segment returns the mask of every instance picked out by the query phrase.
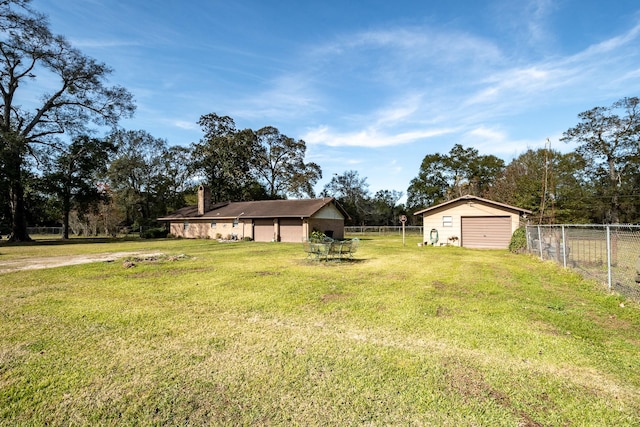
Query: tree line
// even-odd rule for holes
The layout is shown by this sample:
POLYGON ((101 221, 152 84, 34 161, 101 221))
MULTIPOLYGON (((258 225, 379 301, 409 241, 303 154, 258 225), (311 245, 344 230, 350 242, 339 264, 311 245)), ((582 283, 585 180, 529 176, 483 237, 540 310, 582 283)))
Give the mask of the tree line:
POLYGON ((474 149, 455 145, 448 154, 427 155, 422 162, 418 176, 411 181, 408 191, 409 210, 442 202, 468 193, 533 211, 530 220, 539 223, 636 223, 640 221, 640 123, 639 109, 640 101, 638 97, 625 97, 606 107, 596 107, 578 115, 579 123, 564 132, 560 142, 575 143, 576 149, 566 153, 551 148, 550 143, 539 149, 529 149, 507 164, 494 156, 482 156, 474 149))
MULTIPOLYGON (((257 130, 237 128, 233 118, 213 113, 203 115, 198 121, 203 133, 201 140, 188 146, 170 146, 168 142, 143 130, 125 130, 118 127, 119 119, 131 117, 135 110, 134 98, 125 88, 106 84, 112 69, 75 49, 64 37, 51 33, 46 17, 31 8, 28 0, 0 0, 0 200, 0 234, 9 234, 13 241, 29 240, 27 225, 63 225, 63 238, 71 234, 115 233, 123 227, 135 228, 156 226, 156 218, 196 201, 195 190, 201 182, 210 186, 213 202, 316 196, 314 189, 323 174, 320 165, 305 160, 306 142, 291 138, 270 125, 257 130), (48 82, 37 103, 22 88, 39 79, 48 82)), ((625 97, 608 107, 597 107, 579 114, 579 123, 565 132, 561 141, 576 143, 578 149, 564 154, 549 147, 528 150, 507 164, 493 155, 482 155, 475 149, 457 144, 447 153, 427 154, 406 192, 406 203, 399 204, 405 193, 395 190, 381 190, 371 195, 365 178, 352 169, 333 176, 318 195, 335 197, 349 214, 349 225, 393 225, 403 214, 416 221, 410 213, 469 193, 533 211, 532 221, 598 223, 639 222, 640 203, 634 189, 640 188, 640 124, 637 97, 625 97)))

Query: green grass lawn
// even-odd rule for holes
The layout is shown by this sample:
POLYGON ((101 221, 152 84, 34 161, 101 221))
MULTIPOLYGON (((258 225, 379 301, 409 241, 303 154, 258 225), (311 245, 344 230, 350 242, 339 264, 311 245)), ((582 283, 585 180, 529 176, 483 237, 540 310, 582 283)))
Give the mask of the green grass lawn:
POLYGON ((0 425, 418 425, 451 426, 626 426, 640 425, 640 307, 550 262, 502 251, 469 250, 452 247, 417 247, 418 237, 407 238, 406 247, 399 236, 364 238, 354 261, 325 263, 306 260, 301 245, 251 242, 225 243, 203 240, 72 241, 0 246, 0 261, 36 257, 124 251, 160 251, 168 256, 126 265, 119 261, 0 274, 0 425))

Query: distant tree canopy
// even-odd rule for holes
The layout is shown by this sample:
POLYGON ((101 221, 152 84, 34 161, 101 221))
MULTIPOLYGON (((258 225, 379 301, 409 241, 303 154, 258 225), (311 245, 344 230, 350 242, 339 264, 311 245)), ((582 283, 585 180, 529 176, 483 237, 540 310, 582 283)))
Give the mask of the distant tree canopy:
POLYGON ((403 205, 397 205, 404 193, 394 190, 380 190, 372 198, 368 189, 369 184, 366 182, 366 178, 361 178, 356 170, 349 170, 340 175, 335 174, 330 182, 326 184, 321 194, 326 197, 334 197, 348 213, 350 217, 346 223, 350 225, 397 225, 401 214, 406 213, 403 205))
POLYGON ((213 202, 250 200, 266 196, 266 191, 257 181, 256 170, 260 148, 255 132, 250 129, 238 130, 233 119, 228 116, 222 116, 212 113, 201 117, 198 123, 202 128, 204 135, 200 142, 192 145, 192 153, 191 171, 195 176, 199 176, 201 181, 206 182, 211 188, 211 194, 213 202))
POLYGON ((305 163, 306 143, 302 140, 296 140, 280 133, 276 128, 267 125, 256 132, 259 147, 256 164, 256 174, 259 180, 265 187, 269 198, 277 198, 290 196, 305 197, 314 197, 315 193, 313 187, 322 176, 322 172, 320 166, 314 163, 305 163))
POLYGON ((538 223, 571 222, 589 222, 587 204, 587 182, 585 174, 580 172, 584 167, 584 159, 576 153, 562 154, 555 150, 545 148, 536 150, 528 150, 511 161, 497 178, 485 196, 492 200, 527 209, 533 212, 532 218, 538 223))
POLYGON ((607 107, 597 107, 579 114, 580 123, 564 132, 561 141, 578 143, 575 151, 564 154, 545 145, 545 149, 527 150, 507 164, 493 156, 482 156, 474 149, 455 145, 448 154, 427 154, 423 160, 417 177, 412 180, 408 189, 408 206, 410 210, 416 210, 467 194, 480 196, 533 211, 531 220, 541 223, 640 223, 640 198, 637 194, 640 182, 640 100, 636 97, 625 97, 607 107))
POLYGON ((421 165, 418 176, 412 180, 408 189, 408 206, 412 209, 417 209, 470 194, 480 196, 488 192, 495 179, 504 170, 504 161, 492 155, 487 156, 479 155, 478 150, 471 148, 465 148, 456 143, 447 156, 438 153, 425 156, 421 165))
POLYGON ((198 143, 193 145, 192 170, 195 175, 202 175, 202 180, 211 186, 213 201, 272 199, 303 196, 314 197, 314 186, 323 175, 320 166, 314 163, 305 163, 306 143, 302 140, 296 140, 281 133, 275 127, 267 126, 255 131, 250 129, 238 130, 232 118, 212 113, 201 117, 199 122, 205 134, 203 139, 198 143))

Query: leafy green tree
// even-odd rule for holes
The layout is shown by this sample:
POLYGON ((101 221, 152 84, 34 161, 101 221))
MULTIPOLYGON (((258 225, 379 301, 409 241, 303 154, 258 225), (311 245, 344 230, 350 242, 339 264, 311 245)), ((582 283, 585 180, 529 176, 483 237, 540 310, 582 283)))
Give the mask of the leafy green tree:
POLYGON ((482 196, 486 196, 491 187, 494 183, 497 177, 501 174, 505 167, 505 161, 493 155, 483 155, 477 157, 477 159, 471 166, 469 176, 469 181, 471 188, 471 194, 482 196))
POLYGON ((494 156, 481 156, 475 148, 465 148, 456 143, 452 148, 447 156, 439 153, 426 155, 422 163, 417 177, 412 180, 408 189, 408 204, 411 209, 416 209, 456 198, 469 194, 481 196, 487 192, 504 167, 504 161, 494 156))
POLYGON ((370 210, 368 184, 365 178, 360 178, 356 170, 345 171, 342 175, 335 174, 332 178, 330 182, 326 184, 321 195, 329 197, 334 197, 343 207, 352 219, 346 221, 351 224, 364 225, 366 222, 367 215, 370 210))
POLYGON ((437 153, 425 156, 421 164, 418 176, 411 180, 407 193, 407 203, 410 209, 414 210, 435 204, 441 201, 444 201, 449 187, 449 182, 445 173, 446 163, 446 157, 437 153))
POLYGON ((131 94, 122 87, 105 85, 105 79, 111 72, 110 68, 83 54, 72 46, 64 37, 52 34, 45 16, 30 8, 28 0, 2 0, 0 4, 0 161, 2 185, 8 194, 11 218, 11 239, 15 241, 30 240, 27 231, 27 213, 25 201, 24 174, 28 156, 36 155, 38 144, 56 148, 61 146, 55 136, 65 133, 83 134, 91 123, 99 125, 115 126, 120 118, 130 116, 134 110, 131 94), (35 88, 27 83, 37 79, 45 83, 40 97, 25 91, 35 88), (34 100, 39 98, 40 102, 26 103, 25 99, 34 100))
POLYGON ((394 190, 379 190, 370 201, 371 209, 369 216, 369 220, 371 224, 382 225, 397 225, 399 220, 400 208, 397 204, 402 197, 404 193, 394 190))
POLYGON ((172 146, 165 150, 156 163, 157 168, 154 181, 151 184, 151 193, 155 195, 155 203, 158 207, 159 214, 165 214, 176 210, 185 206, 185 194, 193 188, 193 178, 190 169, 192 162, 192 152, 190 148, 179 146, 172 146))
POLYGON ((588 175, 585 159, 578 152, 571 152, 563 154, 558 154, 553 157, 552 170, 552 188, 555 205, 554 220, 558 223, 588 223, 596 221, 596 218, 591 214, 594 201, 593 194, 593 187, 588 175))
POLYGON ((591 199, 589 189, 585 182, 584 169, 584 159, 576 153, 563 154, 558 151, 545 148, 535 150, 529 149, 511 161, 504 169, 486 193, 486 197, 499 202, 531 210, 534 220, 539 223, 546 222, 589 222, 588 209, 584 209, 591 199))
POLYGON ((201 117, 198 123, 203 130, 204 136, 201 141, 192 146, 192 154, 191 171, 194 176, 202 176, 211 188, 211 198, 214 203, 225 201, 253 200, 265 195, 266 191, 257 181, 255 174, 259 154, 261 149, 255 133, 250 129, 238 130, 233 119, 228 116, 222 116, 212 113, 201 117))
POLYGON ((62 239, 69 239, 69 218, 70 212, 74 208, 81 212, 86 211, 88 206, 102 199, 98 186, 98 176, 106 173, 109 156, 115 151, 115 147, 108 141, 84 136, 75 139, 65 152, 60 153, 53 163, 52 169, 42 177, 47 190, 56 197, 61 213, 63 226, 62 239))
POLYGON ((305 163, 306 143, 302 140, 296 140, 280 133, 275 127, 268 126, 260 129, 256 133, 260 149, 258 153, 256 165, 256 174, 260 181, 264 183, 269 198, 285 198, 289 196, 305 196, 314 197, 313 187, 322 176, 321 167, 314 163, 305 163))
POLYGON ((622 198, 625 193, 633 191, 632 185, 635 179, 634 167, 637 163, 640 153, 640 99, 636 97, 625 97, 614 103, 609 107, 597 107, 579 114, 580 123, 564 132, 562 141, 579 143, 575 151, 585 158, 587 167, 590 173, 597 181, 598 186, 602 191, 601 196, 608 201, 603 220, 608 223, 620 223, 622 198))
POLYGON ((478 151, 473 148, 463 148, 460 144, 456 144, 452 148, 449 153, 444 159, 444 172, 448 182, 447 199, 452 199, 460 197, 467 194, 475 194, 475 189, 473 186, 473 176, 474 167, 478 160, 478 151))
POLYGON ((115 202, 120 206, 124 207, 126 214, 126 223, 135 227, 152 225, 157 217, 165 214, 164 206, 158 203, 158 198, 156 192, 158 183, 165 179, 163 163, 167 150, 167 144, 165 140, 154 137, 145 131, 129 131, 117 130, 109 136, 109 140, 117 149, 115 156, 108 168, 108 177, 115 202))

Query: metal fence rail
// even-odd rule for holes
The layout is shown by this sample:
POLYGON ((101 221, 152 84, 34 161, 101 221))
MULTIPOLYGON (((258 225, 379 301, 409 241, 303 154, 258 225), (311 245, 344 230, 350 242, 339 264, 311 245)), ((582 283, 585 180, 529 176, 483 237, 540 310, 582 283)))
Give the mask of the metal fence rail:
MULTIPOLYGON (((345 234, 356 235, 373 234, 386 235, 395 234, 402 235, 402 226, 345 226, 344 229, 345 234)), ((408 235, 423 235, 423 226, 405 226, 405 233, 408 235)))
POLYGON ((62 235, 62 227, 27 227, 27 233, 30 235, 62 235))
POLYGON ((527 248, 529 252, 538 256, 544 260, 552 260, 564 266, 579 271, 583 276, 591 278, 605 284, 610 291, 614 291, 631 298, 640 299, 640 284, 635 280, 640 280, 638 269, 640 265, 640 226, 634 225, 529 225, 527 229, 527 248))

